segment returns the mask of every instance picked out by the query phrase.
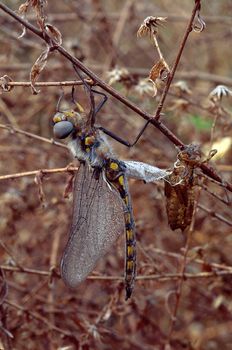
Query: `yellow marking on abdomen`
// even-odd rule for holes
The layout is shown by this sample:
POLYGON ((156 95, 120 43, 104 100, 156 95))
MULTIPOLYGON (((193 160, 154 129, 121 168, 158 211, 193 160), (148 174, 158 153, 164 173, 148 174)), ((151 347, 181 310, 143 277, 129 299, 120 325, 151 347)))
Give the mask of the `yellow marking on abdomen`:
POLYGON ((125 212, 124 214, 125 222, 126 224, 130 224, 131 222, 131 217, 130 212, 125 212))
POLYGON ((124 177, 122 174, 120 177, 119 175, 118 181, 121 186, 124 186, 124 177))
POLYGON ((127 270, 127 272, 132 272, 134 267, 134 261, 130 260, 128 260, 126 264, 127 270))
POLYGON ((130 246, 127 246, 127 256, 130 258, 134 256, 134 247, 132 245, 128 245, 130 246))
POLYGON ((126 235, 127 241, 132 241, 134 238, 134 234, 132 230, 126 230, 126 235))

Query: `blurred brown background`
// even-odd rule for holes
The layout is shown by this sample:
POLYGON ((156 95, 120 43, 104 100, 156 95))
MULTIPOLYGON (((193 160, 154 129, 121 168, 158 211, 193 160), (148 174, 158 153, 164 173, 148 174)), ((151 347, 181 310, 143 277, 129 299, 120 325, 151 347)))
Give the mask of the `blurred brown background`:
MULTIPOLYGON (((129 302, 125 302, 122 281, 88 280, 74 291, 68 290, 59 278, 49 281, 49 276, 32 273, 4 272, 8 286, 7 301, 1 305, 1 349, 163 349, 166 343, 166 349, 232 349, 231 248, 231 211, 229 207, 203 190, 199 192, 200 202, 209 212, 198 208, 188 254, 187 273, 221 271, 224 264, 229 274, 200 278, 185 278, 172 335, 168 338, 179 282, 171 275, 180 272, 186 236, 179 231, 171 232, 167 222, 163 184, 144 184, 130 179, 130 186, 137 228, 138 250, 138 275, 165 275, 164 279, 137 281, 133 296, 129 302), (220 221, 214 217, 215 213, 223 217, 220 221), (7 329, 14 338, 10 339, 7 329)), ((151 68, 158 59, 158 54, 148 37, 137 39, 136 32, 146 16, 167 16, 167 22, 159 28, 158 41, 166 62, 172 67, 195 1, 170 0, 154 1, 122 0, 114 1, 89 0, 84 1, 49 1, 45 9, 48 22, 56 26, 62 34, 64 46, 94 72, 109 83, 109 70, 117 67, 116 74, 127 68, 126 79, 114 82, 113 86, 144 110, 154 114, 163 86, 161 85, 156 97, 152 96, 151 84, 141 88, 141 79, 146 79, 151 68)), ((200 143, 206 154, 216 141, 221 154, 211 163, 227 181, 231 181, 231 95, 216 102, 209 99, 210 92, 220 84, 232 89, 231 37, 232 3, 228 0, 202 1, 201 14, 206 23, 206 29, 201 33, 192 32, 185 48, 173 85, 181 80, 187 84, 187 90, 183 90, 183 85, 172 86, 164 107, 162 121, 185 143, 200 143)), ((68 173, 45 175, 41 180, 46 202, 41 202, 34 176, 27 176, 17 179, 0 181, 0 249, 1 265, 17 266, 44 271, 58 265, 67 237, 71 215, 72 198, 65 199, 63 194, 69 178, 68 173)), ((33 95, 29 87, 16 87, 9 92, 3 92, 0 97, 0 174, 4 175, 42 169, 66 167, 72 160, 68 150, 26 136, 3 127, 9 125, 48 138, 52 137, 52 120, 61 91, 59 87, 41 87, 39 95, 33 95)), ((28 31, 23 38, 17 39, 23 28, 1 10, 0 15, 0 74, 10 76, 13 81, 29 81, 30 68, 45 47, 44 43, 28 31)), ((135 147, 128 149, 112 140, 112 144, 119 158, 139 160, 164 168, 171 168, 176 159, 177 150, 163 135, 151 125, 135 147)), ((129 141, 133 141, 144 123, 142 119, 110 96, 98 117, 98 123, 129 141)), ((93 275, 122 276, 124 271, 124 237, 121 238, 109 253, 99 261, 93 275)), ((47 65, 39 78, 40 81, 65 81, 77 79, 70 63, 55 51, 49 57, 47 65)), ((206 186, 227 200, 226 190, 208 182, 206 186)), ((62 108, 69 108, 71 87, 64 89, 66 97, 62 108)), ((23 1, 4 1, 10 8, 17 10, 23 1)), ((76 88, 76 95, 87 108, 80 88, 76 88)), ((36 25, 34 12, 30 10, 26 18, 36 25)), ((2 282, 2 296, 5 290, 2 282)))

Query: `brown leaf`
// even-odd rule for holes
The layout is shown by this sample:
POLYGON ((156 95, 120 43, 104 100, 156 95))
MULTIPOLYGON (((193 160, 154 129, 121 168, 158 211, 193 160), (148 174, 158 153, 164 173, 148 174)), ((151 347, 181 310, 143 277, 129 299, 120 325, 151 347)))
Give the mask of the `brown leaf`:
POLYGON ((169 226, 170 226, 173 231, 179 228, 183 231, 191 224, 194 208, 195 197, 194 184, 194 170, 197 165, 201 162, 201 152, 198 145, 191 144, 186 146, 184 150, 179 153, 176 161, 174 167, 172 174, 167 177, 165 183, 166 210, 167 212, 169 226))
POLYGON ((60 31, 54 26, 50 24, 46 24, 46 28, 45 26, 46 31, 49 36, 57 45, 61 45, 62 43, 62 36, 60 31))
POLYGON ((5 75, 1 77, 0 78, 0 89, 3 91, 0 91, 0 93, 3 92, 8 92, 10 91, 15 87, 13 86, 8 85, 8 83, 13 81, 9 76, 5 75))
POLYGON ((38 92, 35 88, 35 83, 43 69, 45 68, 50 50, 49 46, 47 46, 46 50, 42 52, 34 64, 31 69, 30 76, 31 86, 33 94, 37 94, 39 93, 39 89, 38 92))
POLYGON ((152 68, 149 75, 149 79, 153 84, 154 92, 153 96, 156 96, 158 89, 158 84, 157 86, 158 79, 162 81, 165 81, 170 71, 168 64, 167 64, 163 58, 161 58, 152 68))
POLYGON ((163 81, 166 79, 170 71, 168 64, 166 63, 164 59, 160 59, 152 68, 149 75, 149 79, 153 82, 155 82, 158 78, 162 80, 163 81))
POLYGON ((18 10, 19 15, 25 15, 26 11, 27 13, 28 8, 30 5, 30 0, 27 1, 23 4, 21 4, 18 10))

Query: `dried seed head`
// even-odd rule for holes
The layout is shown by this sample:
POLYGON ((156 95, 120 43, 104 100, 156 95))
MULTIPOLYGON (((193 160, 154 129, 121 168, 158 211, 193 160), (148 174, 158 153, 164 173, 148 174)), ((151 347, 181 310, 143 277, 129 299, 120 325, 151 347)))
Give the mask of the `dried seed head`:
POLYGON ((144 78, 146 79, 140 79, 138 83, 135 87, 135 91, 140 95, 142 96, 145 95, 153 95, 154 93, 154 89, 151 85, 148 78, 144 78))
POLYGON ((124 68, 117 68, 116 66, 116 68, 108 72, 107 75, 109 79, 109 85, 111 85, 117 82, 120 82, 129 76, 130 74, 128 70, 124 68))
POLYGON ((218 85, 217 87, 210 92, 209 96, 210 100, 215 101, 221 101, 222 97, 227 96, 225 97, 232 96, 232 90, 231 90, 227 87, 223 85, 218 85))
POLYGON ((162 25, 162 23, 166 21, 167 17, 158 17, 148 16, 143 22, 137 32, 137 36, 140 37, 153 34, 157 34, 158 26, 162 25))
POLYGON ((185 81, 179 81, 171 85, 176 91, 179 95, 186 94, 191 95, 192 93, 187 84, 185 81))
POLYGON ((108 73, 109 81, 109 85, 111 85, 117 82, 123 84, 126 89, 129 89, 133 87, 137 84, 138 80, 138 76, 135 74, 131 74, 127 69, 123 68, 119 69, 120 68, 115 68, 115 69, 109 72, 108 73))

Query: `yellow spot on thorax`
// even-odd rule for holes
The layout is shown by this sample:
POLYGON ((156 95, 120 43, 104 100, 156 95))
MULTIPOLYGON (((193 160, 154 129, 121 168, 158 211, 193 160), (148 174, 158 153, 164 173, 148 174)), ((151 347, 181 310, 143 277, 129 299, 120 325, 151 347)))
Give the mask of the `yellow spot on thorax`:
POLYGON ((87 136, 85 139, 85 145, 90 146, 88 145, 93 145, 95 140, 94 136, 87 136))
POLYGON ((119 167, 117 163, 113 162, 111 162, 110 165, 110 169, 114 170, 118 170, 119 167))

